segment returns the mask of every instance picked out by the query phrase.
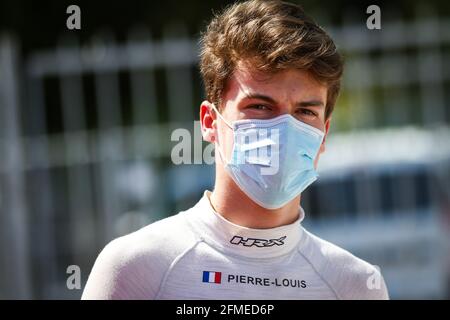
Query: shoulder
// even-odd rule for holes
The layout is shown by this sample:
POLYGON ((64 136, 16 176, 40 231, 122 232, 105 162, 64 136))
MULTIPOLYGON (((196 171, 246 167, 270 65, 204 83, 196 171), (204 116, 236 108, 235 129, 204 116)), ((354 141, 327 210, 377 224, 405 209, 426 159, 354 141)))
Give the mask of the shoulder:
POLYGON ((379 269, 373 265, 355 256, 346 250, 338 246, 316 236, 304 229, 305 234, 303 243, 300 247, 300 252, 310 263, 319 275, 329 286, 335 293, 338 299, 360 299, 364 300, 375 299, 389 299, 388 292, 383 278, 379 269))
POLYGON ((165 255, 175 254, 182 250, 196 240, 196 235, 193 233, 186 216, 186 212, 181 212, 173 216, 152 223, 134 232, 116 239, 109 243, 107 247, 119 249, 127 248, 127 253, 130 255, 136 255, 152 252, 158 252, 163 251, 165 255))
POLYGON ((195 245, 197 241, 196 235, 191 230, 183 212, 174 216, 160 220, 130 234, 117 238, 106 245, 97 258, 83 293, 83 299, 150 299, 155 297, 165 274, 174 260, 195 245))
POLYGON ((185 217, 185 211, 178 214, 155 222, 127 235, 117 238, 109 243, 103 250, 99 256, 105 256, 118 261, 122 261, 128 264, 137 260, 160 258, 168 261, 180 254, 194 244, 197 240, 196 236, 192 231, 185 217))

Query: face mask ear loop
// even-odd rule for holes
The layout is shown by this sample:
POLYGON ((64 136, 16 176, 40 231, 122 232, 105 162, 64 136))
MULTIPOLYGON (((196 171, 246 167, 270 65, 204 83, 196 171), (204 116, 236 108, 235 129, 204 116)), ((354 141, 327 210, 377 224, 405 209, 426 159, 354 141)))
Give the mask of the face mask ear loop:
MULTIPOLYGON (((228 165, 228 160, 227 162, 221 150, 221 144, 219 143, 218 134, 217 136, 216 142, 217 144, 217 149, 222 162, 226 165, 228 165)), ((233 130, 233 128, 223 117, 219 112, 215 106, 215 104, 212 104, 212 108, 213 108, 216 114, 225 124, 233 130)))
POLYGON ((215 112, 228 127, 233 130, 233 126, 226 120, 223 117, 217 109, 215 105, 216 104, 212 104, 212 107, 215 112))

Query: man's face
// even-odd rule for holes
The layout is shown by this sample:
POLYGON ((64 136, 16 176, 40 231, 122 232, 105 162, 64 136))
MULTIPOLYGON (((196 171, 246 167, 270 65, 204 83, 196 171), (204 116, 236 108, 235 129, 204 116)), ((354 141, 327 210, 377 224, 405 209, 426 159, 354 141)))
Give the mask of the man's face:
MULTIPOLYGON (((327 87, 314 79, 308 72, 294 69, 285 70, 272 75, 268 75, 251 69, 249 64, 240 63, 236 69, 233 75, 228 82, 222 98, 223 103, 220 109, 221 114, 230 123, 236 120, 249 119, 269 119, 285 114, 289 114, 299 120, 323 131, 327 135, 329 128, 329 119, 325 120, 325 107, 327 100, 327 87)), ((206 139, 213 142, 218 139, 225 157, 230 160, 233 144, 233 131, 213 113, 211 118, 216 120, 211 122, 212 129, 208 139, 208 134, 206 139)), ((324 150, 325 137, 315 161, 316 166, 320 155, 324 150)), ((209 106, 202 104, 201 118, 204 119, 203 114, 209 106)))

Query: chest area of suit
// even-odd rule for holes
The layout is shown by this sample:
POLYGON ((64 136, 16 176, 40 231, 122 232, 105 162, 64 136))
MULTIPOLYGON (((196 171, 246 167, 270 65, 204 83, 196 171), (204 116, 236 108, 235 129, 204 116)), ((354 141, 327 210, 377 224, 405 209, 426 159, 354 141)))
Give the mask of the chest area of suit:
POLYGON ((334 294, 313 267, 299 254, 295 252, 286 256, 272 259, 248 259, 224 253, 207 246, 199 246, 181 258, 171 267, 162 285, 158 298, 163 299, 334 299, 334 294))

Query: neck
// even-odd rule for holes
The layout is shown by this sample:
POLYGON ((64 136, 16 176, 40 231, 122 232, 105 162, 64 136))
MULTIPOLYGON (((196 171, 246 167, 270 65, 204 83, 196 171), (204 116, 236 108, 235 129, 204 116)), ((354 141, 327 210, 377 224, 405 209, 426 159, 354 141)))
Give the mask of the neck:
POLYGON ((228 174, 223 168, 217 168, 216 173, 216 183, 213 191, 210 197, 211 204, 215 211, 229 221, 233 223, 244 227, 258 229, 268 229, 290 224, 296 221, 299 217, 299 211, 300 195, 281 208, 271 210, 260 206, 254 202, 239 188, 228 174))

